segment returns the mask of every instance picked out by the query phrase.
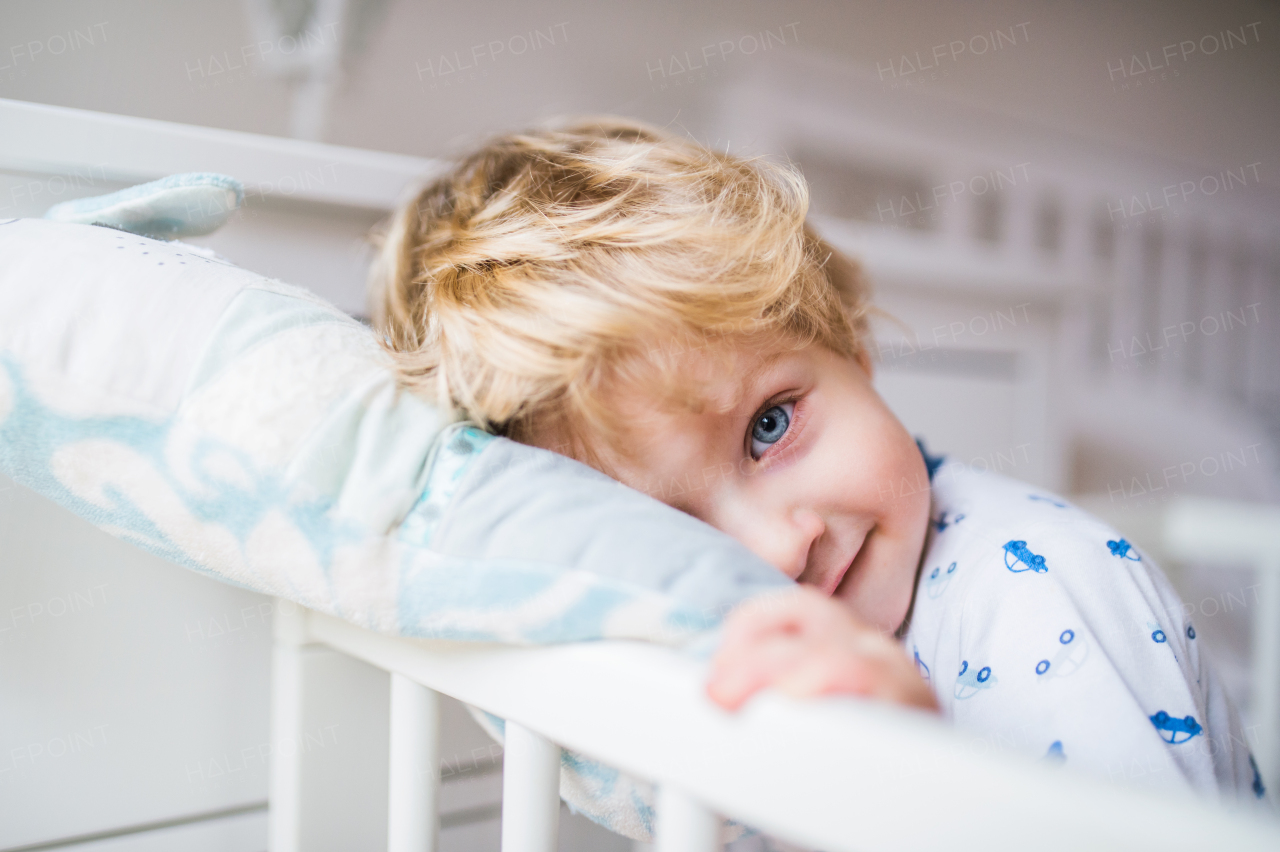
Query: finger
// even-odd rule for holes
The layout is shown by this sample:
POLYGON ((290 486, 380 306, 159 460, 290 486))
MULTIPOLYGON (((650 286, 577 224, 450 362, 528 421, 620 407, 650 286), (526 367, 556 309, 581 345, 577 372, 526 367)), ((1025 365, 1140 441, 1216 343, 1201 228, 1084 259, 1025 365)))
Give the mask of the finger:
POLYGON ((773 632, 757 635, 747 639, 726 638, 712 658, 711 672, 727 672, 739 669, 758 670, 768 681, 778 677, 809 653, 812 643, 802 635, 784 632, 773 632))
POLYGON ((914 666, 904 659, 862 657, 838 659, 811 659, 777 679, 772 685, 780 691, 797 698, 806 698, 839 694, 854 695, 940 712, 936 697, 926 682, 919 676, 914 666))
POLYGON ((767 679, 763 671, 742 666, 735 666, 714 671, 707 681, 706 692, 711 699, 726 710, 735 711, 740 708, 745 701, 767 684, 767 679))
POLYGON ((724 624, 725 640, 748 641, 767 633, 782 631, 793 632, 801 626, 802 615, 788 597, 772 594, 751 599, 741 605, 730 613, 724 624))
POLYGON ((787 635, 775 634, 724 649, 713 658, 708 675, 707 689, 710 696, 727 709, 735 709, 756 692, 773 683, 802 662, 809 651, 807 644, 787 635))
POLYGON ((837 659, 825 657, 808 659, 776 679, 772 686, 780 691, 797 698, 809 698, 823 695, 840 694, 871 696, 882 690, 879 668, 874 661, 856 657, 837 659))

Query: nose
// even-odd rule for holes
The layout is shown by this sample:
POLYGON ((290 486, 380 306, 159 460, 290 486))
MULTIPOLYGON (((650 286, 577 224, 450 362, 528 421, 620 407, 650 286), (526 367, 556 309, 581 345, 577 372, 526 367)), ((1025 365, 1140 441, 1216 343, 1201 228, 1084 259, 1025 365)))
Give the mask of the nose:
POLYGON ((825 533, 825 523, 820 515, 808 509, 782 510, 768 519, 755 518, 749 523, 743 524, 741 529, 731 533, 759 556, 793 579, 798 579, 805 570, 812 545, 825 533))

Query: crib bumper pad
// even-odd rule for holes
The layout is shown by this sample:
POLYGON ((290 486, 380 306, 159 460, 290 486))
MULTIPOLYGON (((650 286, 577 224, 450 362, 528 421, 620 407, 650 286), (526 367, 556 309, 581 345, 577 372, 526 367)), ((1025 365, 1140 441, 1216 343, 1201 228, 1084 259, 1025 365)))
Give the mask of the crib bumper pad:
POLYGON ((103 225, 137 234, 170 239, 210 234, 226 222, 243 200, 243 186, 230 176, 211 173, 187 173, 175 175, 105 195, 72 200, 55 205, 46 212, 45 218, 62 222, 103 225))
POLYGON ((734 602, 791 582, 729 537, 567 458, 485 434, 397 388, 388 358, 367 328, 311 294, 204 256, 185 246, 89 226, 34 220, 0 221, 0 470, 118 537, 207 575, 308 606, 393 635, 533 644, 626 637, 681 645, 716 625, 734 602))

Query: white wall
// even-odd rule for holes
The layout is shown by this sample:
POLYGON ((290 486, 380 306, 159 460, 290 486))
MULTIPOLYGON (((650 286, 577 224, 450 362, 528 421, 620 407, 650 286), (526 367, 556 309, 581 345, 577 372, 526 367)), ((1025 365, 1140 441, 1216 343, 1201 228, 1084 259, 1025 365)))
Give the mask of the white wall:
MULTIPOLYGON (((785 50, 820 54, 883 81, 886 99, 902 99, 912 89, 927 90, 961 103, 1030 118, 1060 130, 1214 167, 1267 161, 1264 181, 1280 187, 1275 167, 1280 114, 1269 108, 1280 74, 1280 17, 1274 5, 1260 2, 1031 2, 1015 0, 977 4, 927 0, 903 3, 731 0, 694 3, 596 4, 573 2, 459 4, 365 0, 368 33, 341 83, 324 141, 431 156, 475 136, 564 112, 609 111, 700 129, 700 108, 722 83, 769 56, 763 50, 747 57, 736 51, 699 72, 664 81, 651 70, 657 63, 722 41, 787 27, 785 50), (1176 61, 1164 73, 1180 75, 1127 89, 1108 65, 1255 22, 1249 45, 1176 61), (1025 41, 982 56, 963 54, 924 74, 896 79, 879 70, 907 55, 1025 23, 1025 41), (477 44, 486 46, 476 69, 439 74, 441 56, 466 58, 477 44), (517 56, 511 38, 537 29, 557 39, 517 56), (490 60, 489 42, 512 43, 490 60)), ((289 82, 266 74, 244 3, 231 0, 191 5, 149 0, 75 0, 57 3, 6 3, 0 10, 0 96, 284 136, 288 130, 289 82), (52 55, 68 30, 94 34, 97 43, 52 55), (210 60, 227 58, 247 67, 216 72, 210 60), (25 44, 45 44, 32 58, 25 44)))

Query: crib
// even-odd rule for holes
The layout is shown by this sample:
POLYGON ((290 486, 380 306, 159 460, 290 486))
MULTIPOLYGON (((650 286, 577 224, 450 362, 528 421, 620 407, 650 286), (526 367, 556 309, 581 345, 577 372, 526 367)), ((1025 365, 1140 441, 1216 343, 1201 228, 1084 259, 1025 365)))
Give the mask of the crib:
MULTIPOLYGON (((476 646, 389 638, 296 606, 276 621, 273 722, 283 739, 296 736, 299 711, 298 654, 309 642, 326 645, 391 672, 389 851, 433 850, 439 763, 437 749, 438 693, 449 694, 507 720, 503 769, 502 848, 505 852, 551 852, 557 848, 560 746, 575 749, 658 784, 655 848, 661 852, 710 852, 720 849, 720 819, 726 815, 808 848, 831 850, 970 848, 1112 849, 1275 848, 1277 827, 1207 807, 1063 777, 1053 769, 989 753, 989 745, 956 733, 926 717, 850 700, 799 702, 764 694, 734 718, 712 707, 702 693, 700 668, 674 651, 641 644, 606 642, 538 649, 476 646)), ((1258 639, 1275 643, 1280 611, 1280 510, 1242 515, 1233 507, 1187 500, 1169 510, 1167 547, 1190 556, 1229 539, 1257 564, 1270 619, 1259 619, 1258 639)), ((284 760, 272 767, 272 850, 297 850, 296 806, 301 780, 298 767, 284 760)), ((1274 748, 1275 704, 1258 710, 1273 721, 1258 738, 1274 748)), ((1258 655, 1273 692, 1280 659, 1258 655)))
MULTIPOLYGON (((701 667, 672 649, 614 642, 529 648, 397 639, 277 599, 271 606, 270 726, 272 742, 305 741, 303 716, 309 689, 307 655, 324 648, 390 673, 386 846, 393 852, 437 850, 441 696, 450 696, 507 720, 502 757, 501 848, 507 852, 548 852, 557 848, 559 747, 574 749, 658 786, 654 848, 663 852, 704 852, 721 848, 721 823, 731 819, 808 849, 863 850, 958 848, 1275 849, 1280 842, 1276 823, 1195 800, 1163 798, 1108 782, 1091 782, 1024 759, 917 714, 849 699, 800 702, 766 693, 732 716, 718 710, 703 696, 701 667)), ((221 171, 244 180, 249 201, 239 222, 203 242, 248 267, 307 285, 352 314, 362 314, 359 235, 395 204, 406 186, 439 167, 431 160, 0 100, 0 175, 5 181, 0 216, 37 215, 53 203, 183 171, 221 171)), ((1159 507, 1156 530, 1137 540, 1170 561, 1227 561, 1256 571, 1256 602, 1252 607, 1251 744, 1273 792, 1280 780, 1280 507, 1178 496, 1159 507)), ((937 279, 941 258, 964 256, 969 279, 1033 280, 1035 299, 1063 300, 1053 322, 1077 322, 1100 302, 1074 305, 1063 296, 1090 268, 1087 256, 1042 264, 1026 244, 1039 238, 1033 230, 1013 229, 999 253, 987 259, 950 225, 938 233, 872 242, 875 230, 829 216, 820 223, 835 243, 863 254, 874 277, 937 279)), ((1049 380, 1061 369, 1053 353, 1033 348, 1006 353, 1016 367, 1002 372, 1019 413, 1011 434, 1045 449, 1030 470, 1008 472, 1053 488, 1062 485, 1062 442, 1046 413, 1049 380)), ((268 781, 269 847, 274 852, 304 851, 303 824, 317 784, 296 750, 273 752, 268 781)), ((1072 199, 1057 214, 1066 225, 1065 251, 1089 252, 1084 234, 1097 198, 1072 199)), ((991 358, 954 361, 948 370, 972 368, 982 382, 991 379, 991 358)), ((7 851, 75 845, 62 842, 0 841, 7 851)), ((1012 186, 1010 204, 1027 209, 1035 198, 1012 186)), ((964 302, 964 284, 947 291, 944 304, 964 302)), ((1088 507, 1106 515, 1106 501, 1088 507)))

